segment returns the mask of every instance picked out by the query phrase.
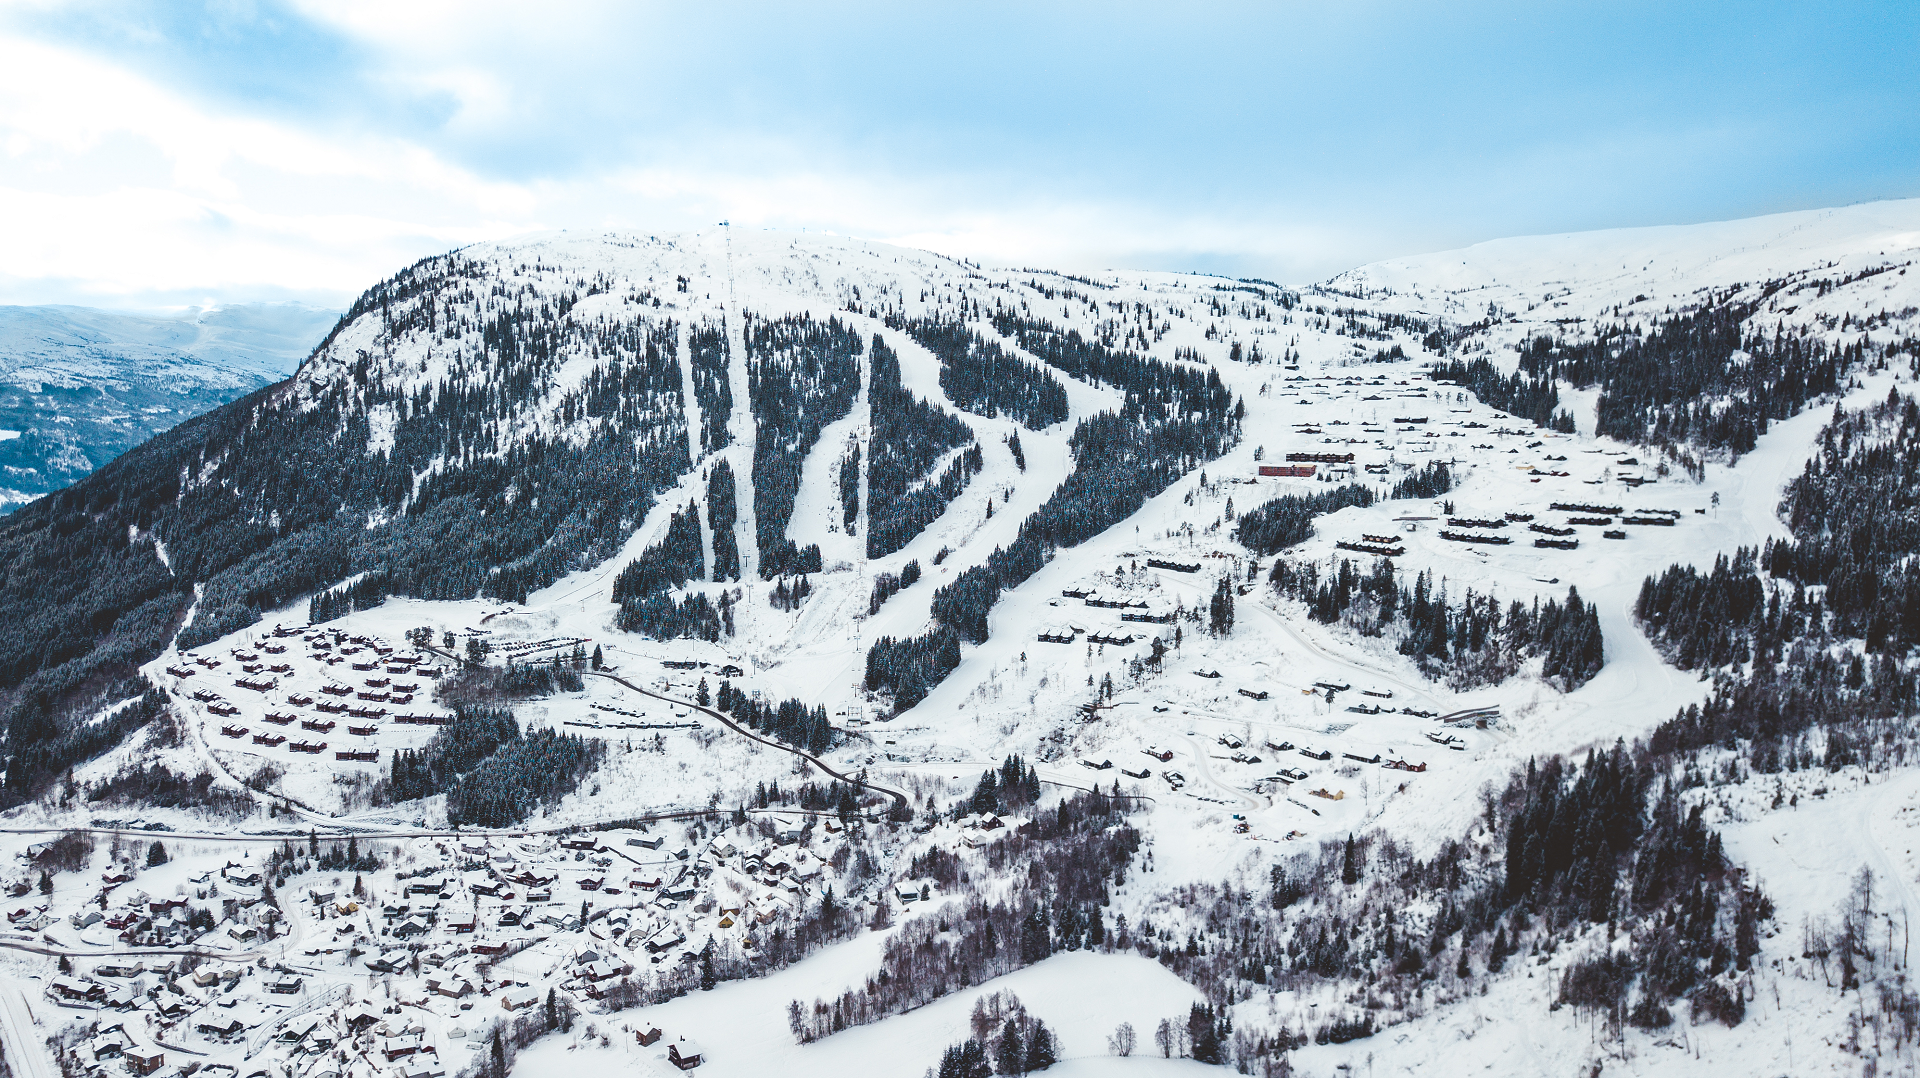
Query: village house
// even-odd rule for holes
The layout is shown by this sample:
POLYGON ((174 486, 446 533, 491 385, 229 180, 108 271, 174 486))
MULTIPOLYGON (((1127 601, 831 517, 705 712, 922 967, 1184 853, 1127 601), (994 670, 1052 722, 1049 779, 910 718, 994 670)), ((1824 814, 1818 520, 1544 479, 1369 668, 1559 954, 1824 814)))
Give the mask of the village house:
POLYGON ((677 1039, 668 1046, 668 1061, 680 1070, 687 1071, 699 1066, 702 1062, 701 1054, 693 1043, 683 1037, 677 1039))

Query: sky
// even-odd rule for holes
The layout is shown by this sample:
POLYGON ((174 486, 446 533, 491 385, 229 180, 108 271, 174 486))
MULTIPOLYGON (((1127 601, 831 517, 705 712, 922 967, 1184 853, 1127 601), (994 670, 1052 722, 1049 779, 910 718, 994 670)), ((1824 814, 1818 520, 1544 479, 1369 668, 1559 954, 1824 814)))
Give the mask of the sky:
POLYGON ((408 262, 466 244, 556 228, 671 231, 714 226, 824 230, 1021 266, 1187 270, 1305 284, 1367 262, 1515 235, 1717 220, 1920 194, 1920 3, 1889 3, 1287 3, 805 3, 508 3, 381 0, 167 3, 0 0, 0 302, 136 307, 288 300, 336 307, 408 262))

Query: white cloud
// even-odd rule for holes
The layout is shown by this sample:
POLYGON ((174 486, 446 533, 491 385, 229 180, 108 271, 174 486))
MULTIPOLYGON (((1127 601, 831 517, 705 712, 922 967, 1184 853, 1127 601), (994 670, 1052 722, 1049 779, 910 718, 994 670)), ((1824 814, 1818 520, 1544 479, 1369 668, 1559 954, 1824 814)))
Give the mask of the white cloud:
MULTIPOLYGON (((0 302, 65 301, 137 307, 203 293, 234 301, 271 296, 339 303, 418 257, 467 243, 558 227, 621 227, 656 232, 705 227, 723 218, 748 226, 826 229, 990 260, 1081 268, 1197 268, 1231 251, 1239 268, 1273 274, 1321 270, 1354 236, 1290 223, 1279 211, 1214 206, 1204 213, 1084 195, 1067 184, 1035 189, 1029 176, 890 174, 886 166, 814 150, 798 138, 720 130, 676 146, 673 163, 551 170, 563 178, 510 182, 482 177, 427 146, 398 136, 343 132, 223 111, 85 52, 0 35, 0 244, 0 302)), ((461 58, 458 28, 440 38, 384 28, 373 47, 433 41, 388 67, 455 96, 454 126, 486 127, 519 108, 510 82, 461 58)), ((348 9, 351 30, 384 9, 348 9)))
POLYGON ((149 295, 203 289, 244 297, 252 292, 295 293, 336 302, 424 253, 540 227, 538 194, 527 187, 484 180, 404 140, 332 138, 267 120, 218 114, 111 64, 55 47, 0 36, 0 201, 0 274, 20 282, 42 277, 75 283, 81 301, 141 303, 149 295))

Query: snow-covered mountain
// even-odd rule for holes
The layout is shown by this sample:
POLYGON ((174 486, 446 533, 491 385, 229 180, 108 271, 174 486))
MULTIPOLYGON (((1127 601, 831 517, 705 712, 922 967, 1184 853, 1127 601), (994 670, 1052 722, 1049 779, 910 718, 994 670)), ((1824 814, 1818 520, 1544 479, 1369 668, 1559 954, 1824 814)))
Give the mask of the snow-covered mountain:
POLYGON ((1422 311, 1462 325, 1491 321, 1515 328, 1495 335, 1505 341, 1517 334, 1577 331, 1583 322, 1645 320, 1664 311, 1692 309, 1706 300, 1725 302, 1743 291, 1767 295, 1758 324, 1839 326, 1887 316, 1893 324, 1910 327, 1920 300, 1920 275, 1903 273, 1920 249, 1920 198, 1788 213, 1710 224, 1632 228, 1494 240, 1458 250, 1372 263, 1335 276, 1320 287, 1397 308, 1422 311))
MULTIPOLYGON (((520 998, 464 949, 526 947, 509 976, 593 1016, 567 1046, 534 1016, 508 1031, 517 1071, 662 1067, 649 1027, 715 1074, 865 1070, 918 1076, 951 1044, 1043 1041, 1076 1072, 1188 1072, 1177 1061, 1107 1061, 1127 1043, 1267 1073, 1679 1071, 1910 1066, 1914 1000, 1887 934, 1913 907, 1911 716, 1916 707, 1908 466, 1920 457, 1914 264, 1920 203, 1887 203, 1723 224, 1521 239, 1368 266, 1301 288, 1189 275, 998 268, 850 238, 720 229, 698 234, 556 233, 429 258, 370 289, 283 385, 196 417, 10 518, 0 537, 0 686, 8 690, 6 793, 22 826, 112 811, 195 831, 196 853, 139 871, 148 894, 228 861, 224 893, 256 862, 283 897, 284 916, 221 909, 231 958, 300 962, 312 996, 387 967, 374 999, 410 1010, 443 1059, 487 1040, 453 988, 520 998), (345 906, 347 876, 390 907, 423 875, 445 887, 438 920, 388 921, 423 942, 422 970, 377 952, 392 941, 345 906), (290 816, 312 844, 244 862, 208 821, 290 816), (540 832, 613 827, 605 848, 573 858, 540 832), (369 953, 340 967, 328 935, 369 953)), ((94 890, 42 851, 54 915, 80 914, 94 890)), ((155 1010, 151 1028, 222 1059, 241 1050, 155 1010)), ((97 942, 78 918, 37 929, 63 954, 97 942)), ((109 946, 179 944, 188 929, 154 920, 109 946)), ((362 1034, 321 1006, 327 1038, 362 1034)))
POLYGON ((337 319, 337 313, 295 305, 256 303, 172 315, 143 315, 72 306, 0 307, 0 429, 6 432, 0 449, 0 509, 7 509, 74 481, 151 435, 290 374, 337 319))

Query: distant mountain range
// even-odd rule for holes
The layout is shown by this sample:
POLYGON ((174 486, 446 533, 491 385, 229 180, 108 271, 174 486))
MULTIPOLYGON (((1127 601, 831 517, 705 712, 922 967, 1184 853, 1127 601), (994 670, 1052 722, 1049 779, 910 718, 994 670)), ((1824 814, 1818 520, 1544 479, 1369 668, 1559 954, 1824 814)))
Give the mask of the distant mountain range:
POLYGON ((128 449, 181 422, 288 376, 335 323, 339 312, 292 304, 255 304, 161 315, 128 313, 73 306, 0 306, 0 512, 75 482, 128 449))

